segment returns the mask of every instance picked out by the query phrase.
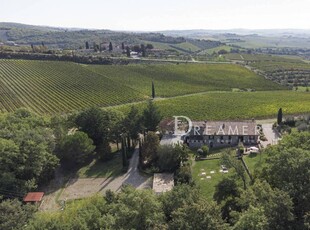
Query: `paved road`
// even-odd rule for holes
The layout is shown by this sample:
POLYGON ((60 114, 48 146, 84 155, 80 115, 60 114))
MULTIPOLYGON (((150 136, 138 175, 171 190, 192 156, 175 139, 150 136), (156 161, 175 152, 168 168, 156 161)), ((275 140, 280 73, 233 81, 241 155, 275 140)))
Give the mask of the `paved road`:
POLYGON ((265 147, 270 144, 271 145, 277 144, 280 138, 280 137, 276 131, 275 133, 273 129, 272 128, 272 124, 262 124, 263 131, 265 135, 268 140, 267 141, 263 141, 261 142, 264 147, 265 147))

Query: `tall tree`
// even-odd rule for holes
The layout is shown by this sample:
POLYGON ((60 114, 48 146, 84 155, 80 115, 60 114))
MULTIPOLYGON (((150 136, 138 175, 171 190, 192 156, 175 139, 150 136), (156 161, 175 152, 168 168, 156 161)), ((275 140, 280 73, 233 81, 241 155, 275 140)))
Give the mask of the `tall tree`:
POLYGON ((147 167, 153 164, 158 157, 159 139, 158 135, 157 135, 153 132, 148 132, 148 134, 146 135, 144 143, 142 147, 141 156, 141 162, 143 162, 143 166, 146 167, 147 167))
POLYGON ((25 192, 36 188, 38 184, 46 182, 53 177, 55 168, 58 166, 58 158, 53 153, 55 146, 55 139, 53 135, 53 131, 48 127, 49 124, 41 118, 36 116, 28 111, 23 109, 20 109, 15 112, 2 117, 0 121, 0 189, 4 189, 12 191, 25 192))
POLYGON ((72 165, 79 164, 83 164, 88 157, 92 154, 95 149, 92 139, 89 138, 87 134, 79 131, 78 131, 73 134, 67 135, 62 142, 60 146, 60 158, 67 164, 72 165))
POLYGON ((155 96, 155 88, 153 80, 152 82, 152 97, 154 100, 155 96))
POLYGON ((80 113, 76 118, 75 122, 77 126, 78 126, 80 130, 88 134, 89 137, 93 140, 95 145, 98 147, 104 142, 108 141, 109 137, 109 125, 110 125, 108 117, 106 116, 106 112, 98 108, 90 108, 80 113))
POLYGON ((141 44, 141 47, 142 57, 146 57, 146 49, 144 44, 141 44))
POLYGON ((143 115, 143 120, 144 126, 147 130, 148 131, 157 131, 157 128, 162 118, 162 116, 156 105, 151 101, 149 101, 146 109, 144 110, 143 115))
POLYGON ((126 168, 128 165, 127 153, 127 149, 125 137, 123 134, 122 139, 122 158, 123 168, 126 168))
POLYGON ((87 49, 91 48, 89 46, 89 42, 87 40, 85 43, 85 48, 87 49))
MULTIPOLYGON (((243 210, 244 215, 247 215, 247 212, 251 211, 253 207, 261 210, 261 215, 259 215, 263 217, 268 221, 263 225, 267 225, 262 229, 272 229, 276 230, 287 229, 291 229, 290 226, 294 218, 292 211, 293 209, 293 203, 289 195, 285 192, 278 189, 273 189, 266 181, 262 181, 257 180, 249 189, 243 192, 240 198, 240 203, 243 210)), ((239 222, 244 222, 242 216, 239 222)), ((247 229, 252 229, 251 227, 247 229)), ((237 222, 237 226, 239 225, 237 222)))
POLYGON ((278 112, 277 118, 277 122, 279 126, 282 122, 282 116, 283 116, 282 112, 282 108, 280 108, 278 112))
POLYGON ((128 148, 131 148, 131 144, 130 139, 132 140, 136 140, 139 136, 139 132, 141 131, 141 115, 138 109, 136 108, 138 107, 132 106, 129 112, 125 118, 123 122, 124 132, 126 132, 127 136, 127 142, 128 148))
POLYGON ((109 44, 109 51, 111 52, 113 50, 113 46, 111 41, 109 44))
POLYGON ((24 229, 30 218, 34 215, 35 211, 35 206, 31 205, 23 205, 20 201, 16 200, 5 200, 0 203, 0 229, 14 229, 18 230, 20 229, 24 229))
POLYGON ((219 207, 214 204, 213 202, 209 202, 203 199, 197 203, 188 205, 184 205, 184 207, 177 209, 172 215, 172 220, 169 224, 170 228, 168 229, 207 229, 212 230, 223 229, 229 229, 221 218, 219 207))
POLYGON ((132 56, 130 54, 130 49, 127 45, 126 49, 126 53, 127 57, 128 57, 132 56))
POLYGON ((122 44, 122 50, 125 50, 125 46, 123 41, 122 44))
POLYGON ((270 185, 283 191, 288 193, 292 199, 294 206, 294 212, 297 218, 297 220, 302 221, 306 213, 310 212, 310 169, 309 171, 310 163, 310 151, 299 148, 294 147, 294 145, 291 141, 292 146, 288 148, 283 148, 280 142, 280 146, 275 147, 266 149, 266 152, 269 156, 267 163, 262 170, 262 177, 267 180, 270 185))
POLYGON ((244 189, 248 188, 247 187, 247 183, 246 185, 247 178, 246 174, 245 169, 240 160, 236 159, 236 158, 231 151, 227 151, 226 153, 223 153, 222 157, 221 162, 229 168, 235 168, 233 169, 237 172, 236 173, 240 178, 243 182, 244 189))

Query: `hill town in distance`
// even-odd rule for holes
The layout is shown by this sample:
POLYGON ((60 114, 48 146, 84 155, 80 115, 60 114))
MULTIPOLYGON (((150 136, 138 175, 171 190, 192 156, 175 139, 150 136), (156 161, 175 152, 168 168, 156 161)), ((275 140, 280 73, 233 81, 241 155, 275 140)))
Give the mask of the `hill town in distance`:
MULTIPOLYGON (((90 24, 84 28, 78 23, 68 27, 66 15, 59 16, 65 21, 63 25, 55 26, 56 17, 45 26, 0 21, 0 229, 24 229, 31 230, 54 229, 175 229, 280 230, 284 229, 301 230, 310 229, 310 29, 284 26, 279 29, 224 29, 219 18, 219 29, 210 29, 202 24, 201 29, 186 26, 182 29, 173 29, 174 24, 166 28, 160 12, 152 30, 142 29, 144 13, 140 14, 136 29, 98 29, 90 24)), ((137 14, 119 14, 123 21, 136 19, 137 14)), ((26 9, 33 10, 43 4, 33 0, 26 9)), ((81 5, 78 1, 72 8, 79 12, 81 5)), ((18 9, 14 17, 19 21, 17 15, 22 14, 18 9)), ((211 8, 217 4, 207 1, 211 8)), ((177 21, 181 19, 175 15, 171 15, 177 21)), ((115 28, 107 26, 103 20, 102 27, 115 28)), ((39 15, 29 17, 38 20, 39 15)), ((201 16, 201 20, 207 20, 207 16, 201 16)), ((195 18, 191 13, 188 20, 195 18)), ((88 17, 94 16, 88 11, 88 17)))

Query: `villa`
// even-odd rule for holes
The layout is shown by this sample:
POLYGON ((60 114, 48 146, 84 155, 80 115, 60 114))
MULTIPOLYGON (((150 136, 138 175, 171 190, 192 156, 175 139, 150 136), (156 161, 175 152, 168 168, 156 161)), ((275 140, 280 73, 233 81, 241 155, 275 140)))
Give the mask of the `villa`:
POLYGON ((241 142, 245 145, 252 145, 257 144, 259 135, 256 123, 253 119, 253 121, 232 122, 222 121, 196 121, 192 122, 192 128, 190 132, 185 136, 185 143, 187 143, 189 147, 200 147, 207 144, 209 148, 213 148, 235 146, 241 142))

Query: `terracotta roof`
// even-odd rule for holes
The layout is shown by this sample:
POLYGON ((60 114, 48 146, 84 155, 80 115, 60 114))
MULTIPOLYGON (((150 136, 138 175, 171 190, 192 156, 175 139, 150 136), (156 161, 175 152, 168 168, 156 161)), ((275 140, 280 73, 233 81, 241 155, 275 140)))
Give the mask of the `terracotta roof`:
POLYGON ((25 196, 23 200, 25 201, 23 202, 38 202, 42 201, 43 195, 44 197, 44 192, 31 192, 29 193, 25 196))

